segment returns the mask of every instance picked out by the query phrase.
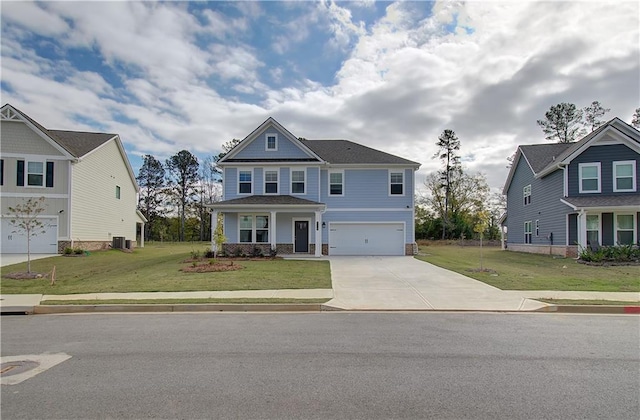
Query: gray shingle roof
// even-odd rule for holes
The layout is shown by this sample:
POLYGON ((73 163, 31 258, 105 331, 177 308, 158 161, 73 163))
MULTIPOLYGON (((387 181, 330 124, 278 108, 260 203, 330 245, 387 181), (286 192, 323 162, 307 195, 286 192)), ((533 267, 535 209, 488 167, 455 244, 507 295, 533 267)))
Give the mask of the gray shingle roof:
POLYGON ((412 161, 356 143, 346 140, 310 140, 302 139, 301 142, 316 154, 326 161, 332 164, 398 164, 415 166, 419 166, 419 163, 412 161))
POLYGON ((640 194, 626 194, 622 195, 604 196, 582 197, 567 197, 563 199, 565 201, 578 208, 601 207, 625 207, 636 206, 640 209, 640 194))
POLYGON ((533 171, 537 174, 550 164, 558 160, 559 156, 568 149, 573 147, 575 143, 557 143, 553 144, 546 144, 524 145, 520 146, 522 152, 531 166, 533 171))
POLYGON ((212 203, 214 206, 223 205, 297 205, 324 205, 318 202, 288 195, 253 195, 245 197, 233 199, 212 203))

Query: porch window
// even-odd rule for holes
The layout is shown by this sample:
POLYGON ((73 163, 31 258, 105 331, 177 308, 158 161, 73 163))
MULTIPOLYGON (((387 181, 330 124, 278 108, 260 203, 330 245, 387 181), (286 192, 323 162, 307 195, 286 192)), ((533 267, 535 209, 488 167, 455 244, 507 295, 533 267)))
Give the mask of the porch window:
POLYGON ((342 196, 344 192, 343 185, 343 172, 329 172, 329 195, 338 196, 342 196))
POLYGON ((305 194, 305 170, 291 170, 291 194, 305 194))
POLYGON ((252 171, 239 171, 239 189, 238 187, 239 194, 252 194, 252 171))
POLYGON ((579 182, 580 180, 579 189, 580 193, 601 193, 601 166, 599 161, 595 163, 579 163, 579 182))
POLYGON ((618 162, 613 162, 614 183, 613 188, 614 192, 632 192, 636 191, 636 181, 635 177, 636 169, 636 161, 620 161, 618 162))
POLYGON ((529 184, 523 188, 523 203, 525 206, 531 204, 531 185, 529 184))
POLYGON ((265 170, 265 194, 278 194, 278 170, 265 170))
POLYGON ((240 215, 239 226, 239 242, 244 243, 269 243, 269 215, 240 215))
POLYGON ((524 236, 525 244, 531 244, 532 242, 532 221, 526 221, 524 224, 524 236))
POLYGON ((634 221, 634 214, 617 214, 616 217, 616 234, 617 244, 622 245, 628 245, 634 243, 634 234, 635 230, 634 221))
POLYGON ((389 176, 390 178, 390 195, 403 195, 403 172, 390 172, 389 176))
POLYGON ((587 243, 593 246, 600 244, 599 236, 600 226, 600 219, 599 215, 586 215, 587 243))

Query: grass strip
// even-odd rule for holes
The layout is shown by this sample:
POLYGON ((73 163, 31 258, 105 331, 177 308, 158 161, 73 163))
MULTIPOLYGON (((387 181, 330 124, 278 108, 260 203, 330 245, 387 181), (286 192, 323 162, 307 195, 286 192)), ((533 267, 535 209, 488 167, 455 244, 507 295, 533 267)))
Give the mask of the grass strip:
POLYGON ((127 299, 97 300, 46 300, 41 302, 41 305, 108 305, 115 304, 119 305, 124 304, 290 304, 313 304, 324 303, 332 299, 327 298, 317 299, 270 298, 261 299, 257 298, 248 298, 228 299, 212 298, 210 299, 141 299, 143 300, 127 299))
POLYGON ((535 299, 535 300, 547 303, 558 305, 593 305, 626 306, 640 306, 640 302, 636 301, 620 301, 598 300, 584 300, 562 299, 535 299))

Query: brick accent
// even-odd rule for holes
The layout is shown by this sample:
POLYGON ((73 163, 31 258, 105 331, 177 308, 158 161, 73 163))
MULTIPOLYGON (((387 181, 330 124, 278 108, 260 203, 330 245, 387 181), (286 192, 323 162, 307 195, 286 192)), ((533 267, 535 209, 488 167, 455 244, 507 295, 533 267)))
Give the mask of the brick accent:
POLYGON ((578 254, 577 246, 562 246, 556 245, 552 246, 546 245, 517 244, 508 244, 507 250, 510 251, 543 254, 560 256, 570 258, 577 258, 578 254))

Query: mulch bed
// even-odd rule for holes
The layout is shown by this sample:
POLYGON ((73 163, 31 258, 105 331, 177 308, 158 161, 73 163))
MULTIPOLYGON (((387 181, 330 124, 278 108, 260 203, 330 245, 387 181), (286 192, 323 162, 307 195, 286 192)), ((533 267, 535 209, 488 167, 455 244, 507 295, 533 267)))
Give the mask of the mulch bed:
POLYGON ((586 261, 578 259, 576 263, 592 266, 602 266, 606 267, 611 266, 640 266, 640 261, 619 261, 621 262, 612 261, 594 262, 586 261))
POLYGON ((33 272, 29 273, 25 272, 16 272, 12 273, 8 273, 2 276, 5 278, 22 280, 39 279, 46 278, 44 277, 48 274, 46 273, 37 273, 33 272))
POLYGON ((207 262, 201 264, 185 266, 180 271, 194 273, 219 272, 234 271, 243 269, 244 267, 240 265, 231 263, 231 264, 216 262, 214 265, 207 262))

